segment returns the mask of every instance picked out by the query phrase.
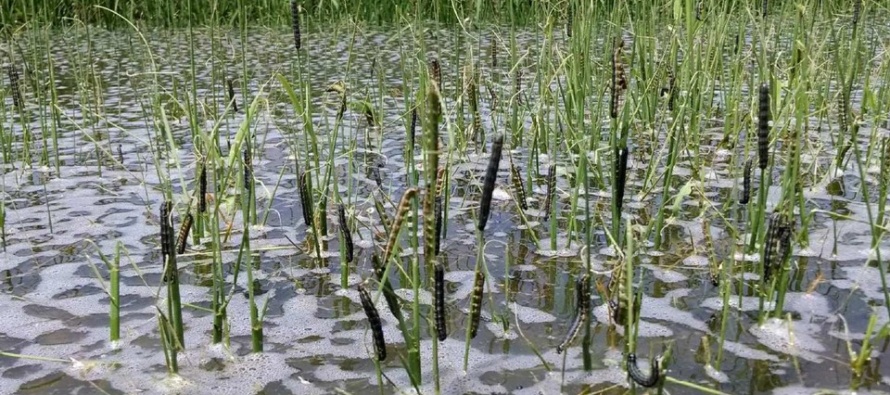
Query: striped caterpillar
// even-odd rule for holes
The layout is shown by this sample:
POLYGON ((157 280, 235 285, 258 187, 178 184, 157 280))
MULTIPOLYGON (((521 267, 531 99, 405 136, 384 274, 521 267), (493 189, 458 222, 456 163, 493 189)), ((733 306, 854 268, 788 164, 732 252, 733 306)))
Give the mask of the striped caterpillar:
POLYGON ((586 324, 590 309, 589 284, 589 275, 586 275, 576 280, 576 314, 564 341, 557 346, 557 353, 561 353, 567 349, 575 340, 581 331, 581 328, 586 324))
POLYGON ((384 277, 385 273, 385 266, 380 261, 379 257, 375 254, 372 257, 372 263, 374 267, 374 271, 378 282, 382 284, 383 295, 388 307, 393 315, 400 323, 403 322, 403 317, 397 297, 390 283, 388 278, 384 277))
POLYGON ((630 377, 639 385, 648 388, 655 386, 658 382, 660 377, 659 367, 659 363, 657 359, 653 359, 651 362, 650 372, 648 376, 641 371, 637 365, 637 359, 635 353, 630 353, 627 358, 627 370, 630 377))
POLYGON ((199 214, 206 212, 206 201, 207 185, 206 164, 203 160, 199 169, 198 192, 198 201, 197 206, 199 214))
POLYGON ((547 182, 547 190, 543 209, 544 221, 548 219, 550 214, 553 197, 555 190, 555 183, 556 169, 555 165, 551 164, 548 169, 547 182))
POLYGON ((185 217, 180 227, 177 240, 177 254, 184 254, 187 244, 187 240, 191 227, 193 223, 193 218, 192 213, 188 212, 185 217))
POLYGON ((359 284, 357 287, 360 297, 362 306, 367 317, 373 336, 375 349, 378 361, 384 361, 386 358, 386 345, 382 328, 382 322, 375 306, 368 291, 363 285, 359 284))
POLYGON ((470 334, 470 338, 475 338, 477 333, 481 316, 481 308, 484 290, 485 278, 485 274, 480 270, 476 270, 475 277, 470 306, 470 312, 471 316, 469 326, 470 334))
POLYGON ((435 318, 436 330, 439 341, 443 341, 447 338, 444 289, 444 265, 440 262, 436 262, 434 269, 434 288, 435 318))
POLYGON ((172 213, 172 202, 166 201, 161 205, 160 212, 160 233, 161 243, 162 263, 164 272, 163 277, 163 282, 174 281, 176 277, 175 243, 173 233, 171 213, 172 213))
POLYGON ((770 107, 770 87, 766 84, 762 84, 759 89, 758 125, 757 131, 758 141, 758 151, 759 167, 762 171, 766 169, 768 165, 769 135, 770 107))
POLYGON ((773 268, 781 266, 789 255, 791 251, 790 240, 791 232, 791 228, 785 216, 778 212, 774 212, 770 217, 764 254, 763 259, 764 281, 769 281, 773 268))

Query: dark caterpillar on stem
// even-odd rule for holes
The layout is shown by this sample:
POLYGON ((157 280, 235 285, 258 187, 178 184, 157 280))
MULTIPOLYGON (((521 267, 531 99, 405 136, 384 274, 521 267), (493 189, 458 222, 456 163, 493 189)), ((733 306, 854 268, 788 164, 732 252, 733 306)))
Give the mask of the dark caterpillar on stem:
POLYGON ((235 93, 233 83, 231 79, 227 80, 227 91, 230 105, 232 106, 233 112, 238 112, 237 102, 235 98, 235 93))
POLYGON ((193 223, 193 218, 192 213, 188 212, 185 217, 180 227, 177 240, 177 249, 176 253, 180 255, 184 253, 187 245, 187 239, 193 223))
POLYGON ((482 270, 476 270, 475 277, 470 306, 470 321, 469 326, 470 334, 470 338, 475 338, 477 333, 481 316, 481 308, 484 291, 485 275, 482 270))
POLYGON ((628 148, 621 148, 615 150, 615 157, 617 161, 616 174, 616 195, 615 197, 619 212, 619 214, 623 205, 627 175, 628 155, 629 151, 628 148))
POLYGON ((199 168, 198 191, 198 197, 197 208, 199 213, 203 213, 206 212, 206 201, 207 185, 206 162, 202 161, 199 168))
POLYGON ((313 205, 313 200, 311 192, 311 177, 307 169, 300 176, 300 182, 299 189, 302 212, 304 221, 307 227, 312 227, 313 205))
POLYGON ((767 168, 769 159, 769 132, 770 110, 770 88, 768 84, 762 84, 759 89, 758 125, 757 131, 758 141, 758 151, 759 167, 762 171, 767 168))
POLYGON ((587 321, 590 309, 589 284, 589 275, 584 275, 583 277, 576 279, 576 314, 564 341, 557 346, 557 354, 561 353, 567 349, 575 340, 581 331, 582 327, 587 321))
POLYGON ((487 168, 483 184, 482 195, 480 202, 480 208, 478 224, 477 228, 480 232, 484 232, 490 213, 492 196, 497 176, 503 145, 503 135, 498 135, 493 141, 491 154, 487 168))
POLYGON ((862 5, 862 0, 854 0, 853 5, 852 22, 854 26, 858 24, 860 17, 862 5))
POLYGON ((398 299, 390 283, 388 278, 384 277, 385 273, 385 266, 380 261, 378 255, 374 254, 372 257, 372 263, 374 267, 374 272, 377 279, 382 285, 383 295, 388 307, 393 315, 400 323, 403 322, 403 317, 398 299))
POLYGON ((172 212, 172 202, 166 201, 161 205, 160 212, 160 230, 162 263, 164 272, 163 277, 164 282, 172 281, 176 278, 175 242, 171 216, 172 212))
POLYGON ((292 28, 294 37, 295 47, 298 51, 301 49, 301 31, 299 13, 299 6, 296 0, 292 0, 290 4, 291 8, 292 18, 292 28))
POLYGON ((409 146, 413 148, 415 142, 415 138, 417 123, 417 108, 416 106, 412 108, 411 115, 411 122, 408 136, 409 138, 409 146))
POLYGON ((658 359, 653 359, 651 362, 650 372, 648 376, 641 371, 637 365, 637 359, 635 353, 630 353, 627 358, 627 370, 630 377, 639 385, 648 388, 655 386, 658 382, 660 377, 659 364, 658 359))
POLYGON ((251 190, 251 181, 253 180, 252 163, 252 157, 250 151, 249 146, 245 146, 245 150, 243 152, 244 178, 244 188, 250 192, 251 190))
POLYGON ((434 269, 434 287, 435 319, 437 336, 439 341, 444 341, 447 337, 445 309, 444 284, 444 265, 440 262, 436 262, 434 269))
POLYGON ((543 218, 545 221, 549 219, 553 197, 553 195, 555 192, 555 186, 556 166, 552 164, 548 167, 547 184, 547 188, 546 195, 543 208, 543 218))
POLYGON ((353 262, 354 256, 354 248, 350 230, 347 223, 345 209, 344 205, 342 203, 338 205, 338 217, 340 225, 340 230, 343 236, 344 241, 345 257, 346 262, 349 263, 353 262))
POLYGON ((376 353, 378 361, 384 361, 386 358, 386 345, 382 328, 382 323, 377 310, 373 302, 369 293, 363 285, 359 284, 357 287, 360 297, 362 306, 367 317, 372 333, 376 353))
POLYGON ((747 204, 750 199, 750 189, 751 177, 752 163, 752 159, 748 159, 745 164, 743 175, 743 182, 741 194, 739 199, 739 203, 743 205, 747 204))

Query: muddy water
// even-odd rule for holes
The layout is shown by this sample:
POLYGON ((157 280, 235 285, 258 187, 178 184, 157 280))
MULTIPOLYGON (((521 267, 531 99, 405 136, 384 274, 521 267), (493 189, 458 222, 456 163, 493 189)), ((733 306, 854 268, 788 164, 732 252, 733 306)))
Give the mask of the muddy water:
MULTIPOLYGON (((307 36, 309 52, 301 65, 293 54, 290 34, 282 31, 252 31, 245 42, 247 79, 243 75, 239 33, 202 30, 196 35, 194 66, 201 127, 209 130, 219 118, 222 150, 244 118, 243 107, 258 94, 264 102, 254 125, 254 168, 260 217, 270 208, 266 224, 251 228, 251 244, 260 263, 255 279, 259 301, 266 304, 264 354, 250 354, 250 327, 244 275, 239 277, 228 309, 230 345, 210 345, 210 257, 205 245, 191 246, 180 259, 187 350, 180 355, 181 377, 168 378, 160 345, 155 306, 165 306, 158 241, 159 171, 172 174, 178 213, 183 214, 197 167, 189 124, 170 97, 184 99, 191 89, 188 34, 174 31, 146 32, 150 53, 135 34, 77 30, 42 41, 27 42, 22 51, 32 70, 24 87, 27 117, 12 113, 12 100, 4 90, 3 135, 22 136, 23 124, 36 135, 48 128, 34 88, 45 61, 34 62, 32 57, 52 54, 58 93, 58 172, 51 152, 49 163, 39 164, 43 141, 33 143, 32 167, 13 159, 3 164, 2 195, 6 210, 5 243, 0 262, 0 306, 5 315, 0 327, 0 350, 20 356, 0 356, 0 393, 224 393, 309 394, 376 390, 373 346, 355 288, 341 289, 335 226, 330 226, 330 258, 321 263, 290 245, 307 237, 297 196, 293 149, 304 150, 304 128, 273 76, 305 73, 316 96, 314 122, 325 148, 340 103, 324 89, 340 79, 348 83, 351 101, 367 100, 380 109, 384 127, 370 130, 362 113, 348 110, 336 145, 343 151, 334 159, 340 189, 356 219, 357 269, 348 277, 351 287, 370 276, 370 258, 380 224, 369 196, 381 193, 396 201, 406 188, 404 62, 412 61, 412 39, 368 31, 307 36), (107 271, 98 251, 110 256, 118 242, 125 246, 121 276, 121 343, 113 346, 108 339, 107 271), (152 156, 163 143, 150 116, 154 78, 164 91, 175 150, 152 156), (241 112, 222 118, 226 79, 233 79, 241 112)), ((857 351, 870 314, 878 315, 878 327, 888 322, 878 269, 866 263, 871 237, 857 171, 852 166, 839 177, 810 180, 806 185, 807 206, 845 214, 835 221, 818 212, 808 229, 810 246, 795 246, 791 286, 784 306, 791 319, 757 323, 758 300, 750 287, 732 287, 727 322, 722 322, 723 297, 709 279, 705 231, 712 233, 715 259, 726 259, 733 242, 719 220, 703 231, 699 217, 702 200, 687 198, 665 231, 667 250, 655 251, 643 244, 638 261, 643 295, 638 349, 642 359, 671 350, 670 377, 731 393, 813 393, 819 388, 844 391, 854 379, 849 368, 848 340, 857 351), (727 330, 719 369, 715 369, 720 328, 727 330)), ((578 343, 563 356, 555 352, 573 318, 574 282, 589 251, 594 270, 604 274, 616 262, 603 231, 596 232, 590 250, 566 241, 574 169, 563 158, 538 157, 529 196, 528 224, 521 220, 509 191, 507 161, 503 160, 484 254, 494 279, 484 306, 482 327, 472 344, 467 373, 463 369, 464 333, 475 262, 474 213, 487 155, 471 151, 454 158, 447 230, 443 243, 450 336, 438 346, 442 390, 446 393, 624 393, 628 386, 620 348, 624 329, 611 325, 603 299, 593 296, 592 371, 584 371, 578 343), (553 249, 541 211, 548 163, 556 163, 560 231, 553 249), (492 312, 509 313, 509 330, 491 320, 492 312)), ((733 198, 740 172, 728 166, 733 152, 705 144, 704 197, 719 207, 733 198)), ((651 220, 660 194, 638 195, 648 158, 632 152, 625 216, 641 223, 651 220)), ((443 62, 446 103, 454 104, 459 63, 456 39, 448 32, 429 35, 443 62)), ((862 392, 890 390, 886 340, 882 340, 865 369, 862 392)), ((381 300, 378 304, 391 356, 406 352, 394 319, 381 300)), ((389 391, 409 388, 407 376, 396 356, 382 364, 389 391)), ((503 97, 513 88, 504 49, 498 69, 483 61, 482 78, 504 82, 503 97)), ((232 281, 241 224, 238 216, 223 254, 228 281, 232 281)), ((422 339, 424 393, 432 391, 431 333, 422 339)), ((608 218, 609 191, 590 191, 591 205, 608 218)), ((674 173, 679 187, 694 173, 682 160, 674 173)), ((828 149, 806 159, 822 169, 833 157, 828 149)), ((510 152, 526 174, 529 150, 519 147, 510 152)), ((725 218, 744 228, 745 213, 732 205, 725 218)), ((429 284, 419 296, 425 316, 432 311, 429 284)), ((540 37, 526 33, 517 38, 535 52, 540 37)), ((754 265, 734 275, 756 284, 754 265)), ((696 393, 689 388, 668 383, 670 393, 696 393)), ((493 103, 483 92, 482 113, 490 115, 493 103)), ((492 34, 480 38, 479 52, 486 53, 492 34)), ((830 136, 824 132, 811 138, 830 145, 830 136)), ((756 256, 737 256, 739 264, 760 259, 756 256)), ((504 128, 502 116, 485 128, 504 128)), ((410 289, 398 289, 400 297, 413 298, 410 289)), ((769 194, 772 205, 780 192, 774 187, 769 194)), ((336 212, 331 208, 327 218, 335 225, 336 212)), ((413 252, 406 250, 402 257, 407 265, 413 252)), ((522 81, 533 92, 531 77, 522 81)), ((529 62, 525 76, 536 73, 529 62)), ((22 150, 19 136, 12 150, 22 150)))

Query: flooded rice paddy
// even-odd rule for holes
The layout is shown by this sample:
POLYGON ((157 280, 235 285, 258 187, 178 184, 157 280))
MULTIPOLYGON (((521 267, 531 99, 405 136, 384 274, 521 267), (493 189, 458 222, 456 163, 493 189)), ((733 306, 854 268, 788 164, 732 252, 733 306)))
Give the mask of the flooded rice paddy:
MULTIPOLYGON (((2 165, 5 240, 0 260, 0 358, 0 394, 98 393, 287 394, 368 393, 377 389, 371 334, 355 286, 372 275, 371 253, 384 242, 371 196, 380 192, 396 203, 406 188, 408 171, 405 161, 407 107, 403 69, 414 60, 413 40, 377 30, 306 35, 305 63, 297 67, 291 34, 283 31, 257 30, 247 34, 246 67, 242 69, 240 34, 230 31, 198 31, 193 66, 185 31, 145 32, 152 58, 135 33, 77 30, 46 42, 28 41, 14 51, 27 61, 51 53, 56 81, 34 81, 37 72, 24 69, 25 116, 15 110, 8 90, 4 91, 3 140, 22 135, 22 124, 40 137, 51 109, 37 104, 35 88, 55 84, 58 96, 58 154, 49 139, 31 142, 33 167, 11 158, 2 165), (245 275, 239 275, 228 309, 229 346, 211 345, 210 289, 212 276, 208 239, 189 247, 179 258, 186 350, 179 355, 180 377, 168 378, 159 332, 156 306, 165 306, 157 214, 163 200, 159 172, 171 172, 178 225, 194 186, 198 162, 188 119, 168 105, 173 142, 162 141, 152 121, 150 91, 155 76, 169 97, 186 98, 194 66, 200 128, 211 129, 219 119, 222 154, 244 118, 244 107, 259 94, 264 101, 252 126, 258 213, 265 223, 250 228, 257 298, 264 310, 264 353, 252 354, 245 275), (316 112, 312 118, 324 148, 340 102, 325 88, 343 79, 353 100, 369 100, 379 111, 383 127, 370 127, 363 113, 347 110, 338 139, 334 179, 354 221, 356 256, 345 290, 340 285, 336 205, 328 204, 328 250, 321 262, 303 248, 307 233, 300 207, 293 141, 303 143, 306 130, 274 75, 295 76, 301 66, 312 88, 316 112), (111 256, 118 241, 126 247, 121 262, 121 341, 109 342, 107 271, 98 252, 111 256), (240 112, 223 116, 227 79, 233 79, 240 112), (174 143, 175 151, 157 149, 174 143)), ((888 323, 879 271, 873 262, 871 227, 859 184, 875 186, 877 169, 868 169, 863 181, 853 162, 833 175, 827 171, 835 152, 830 128, 812 129, 808 140, 822 149, 804 155, 804 166, 816 170, 803 181, 807 210, 817 209, 808 229, 809 246, 795 244, 784 318, 758 322, 758 294, 743 282, 757 283, 759 254, 730 254, 736 241, 724 230, 727 223, 746 231, 747 210, 735 203, 741 179, 737 148, 725 147, 719 118, 703 123, 699 152, 685 151, 673 175, 677 190, 693 177, 701 181, 696 193, 680 197, 664 231, 664 248, 642 242, 637 251, 639 289, 643 296, 637 349, 642 361, 671 349, 668 377, 729 393, 798 394, 848 390, 853 381, 847 344, 858 350, 870 316, 877 315, 877 329, 888 323), (710 263, 737 261, 725 323, 721 290, 708 279, 710 263), (703 223, 704 205, 716 206, 723 215, 703 223), (686 164, 692 155, 704 156, 704 168, 693 170, 686 164), (717 337, 726 330, 721 353, 717 337)), ((510 145, 500 166, 484 251, 490 274, 478 337, 472 340, 468 372, 463 370, 464 340, 476 256, 475 225, 479 191, 489 154, 473 149, 452 157, 446 233, 442 238, 448 338, 437 345, 442 393, 625 393, 629 387, 622 351, 623 326, 611 324, 605 300, 593 294, 592 371, 584 371, 579 340, 562 355, 555 351, 569 329, 575 310, 575 282, 589 253, 596 278, 606 281, 617 259, 602 226, 597 225, 590 250, 567 235, 570 217, 584 223, 584 199, 609 222, 610 188, 589 190, 571 213, 576 174, 568 155, 533 154, 525 145, 510 145), (508 155, 530 176, 525 220, 520 218, 509 182, 508 155), (542 213, 549 164, 556 165, 557 247, 551 247, 549 222, 542 213), (491 318, 493 310, 510 318, 509 329, 491 318)), ((650 158, 666 141, 632 137, 624 217, 645 227, 662 203, 660 192, 642 193, 650 158)), ((403 337, 382 297, 377 303, 391 357, 381 364, 389 392, 410 389, 410 381, 397 356, 405 353, 403 337)), ((450 31, 427 34, 443 66, 443 96, 450 107, 459 95, 460 45, 450 31)), ((514 85, 506 48, 496 68, 485 53, 497 35, 485 32, 479 35, 480 76, 505 98, 514 85)), ((890 361, 887 337, 875 344, 857 393, 886 393, 890 388, 890 361)), ((228 283, 232 281, 243 227, 237 215, 222 255, 228 283)), ((430 318, 421 339, 424 393, 432 393, 431 350, 435 338, 430 318)), ((533 60, 522 63, 524 100, 533 102, 539 85, 533 60)), ((542 37, 527 32, 516 37, 534 60, 542 37)), ((423 316, 432 317, 432 285, 425 283, 418 298, 423 316)), ((403 278, 392 276, 393 286, 406 303, 415 297, 403 278)), ((886 125, 865 125, 859 142, 865 148, 870 134, 887 135, 886 125)), ((504 131, 507 116, 483 116, 485 129, 504 131)), ((494 114, 496 102, 483 90, 480 112, 494 114)), ((697 393, 687 386, 666 383, 669 394, 697 393)), ((405 238, 401 255, 406 265, 416 253, 405 238)), ((780 188, 770 187, 767 210, 779 199, 780 188)), ((421 167, 422 157, 418 144, 412 159, 421 167)), ((19 136, 9 145, 18 152, 23 146, 19 136)), ((225 200, 219 205, 230 212, 235 203, 225 200)), ((882 256, 890 255, 887 243, 881 243, 882 256)))

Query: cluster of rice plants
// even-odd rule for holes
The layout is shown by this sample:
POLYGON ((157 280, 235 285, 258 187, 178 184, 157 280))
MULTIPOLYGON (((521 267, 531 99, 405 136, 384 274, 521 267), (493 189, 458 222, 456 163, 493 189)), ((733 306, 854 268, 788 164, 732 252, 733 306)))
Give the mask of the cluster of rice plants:
MULTIPOLYGON (((305 388, 293 377, 256 379, 266 392, 303 390, 444 393, 486 392, 645 393, 757 393, 797 383, 809 389, 888 389, 890 376, 879 369, 890 340, 890 294, 886 282, 886 206, 890 181, 889 60, 883 3, 803 0, 795 2, 674 0, 649 2, 583 1, 303 1, 189 0, 184 3, 72 1, 57 9, 52 1, 16 1, 0 14, 5 83, 0 91, 0 144, 4 174, 0 202, 1 239, 6 257, 27 255, 29 224, 38 221, 46 237, 87 239, 73 260, 87 262, 107 301, 110 357, 95 358, 105 367, 134 364, 132 350, 146 347, 161 356, 170 393, 214 368, 206 360, 237 366, 274 354, 283 372, 333 364, 358 382, 305 388), (131 188, 122 206, 145 212, 130 221, 154 230, 141 237, 73 231, 59 187, 84 175, 115 199, 131 188), (151 329, 131 318, 138 293, 149 292, 151 329), (834 382, 818 376, 820 371, 842 369, 834 382), (219 354, 193 362, 206 345, 219 354)), ((24 261, 9 272, 9 310, 43 295, 14 280, 40 274, 54 265, 24 261)), ((11 360, 64 365, 70 355, 19 352, 11 347, 0 355, 11 360)), ((87 371, 97 389, 116 379, 87 371)), ((105 215, 90 219, 102 227, 105 215)))

